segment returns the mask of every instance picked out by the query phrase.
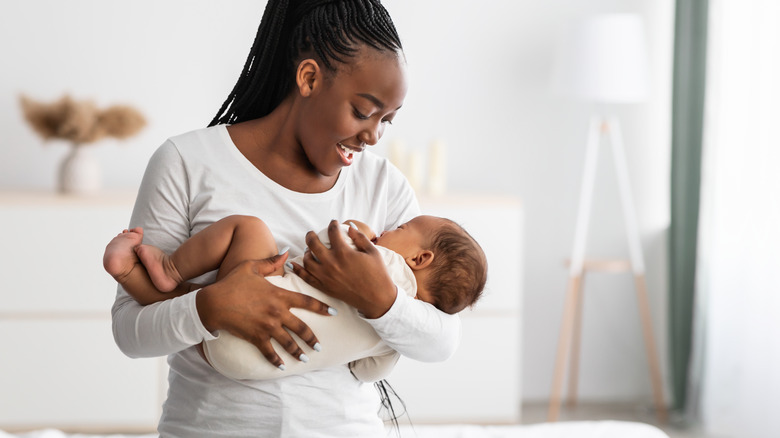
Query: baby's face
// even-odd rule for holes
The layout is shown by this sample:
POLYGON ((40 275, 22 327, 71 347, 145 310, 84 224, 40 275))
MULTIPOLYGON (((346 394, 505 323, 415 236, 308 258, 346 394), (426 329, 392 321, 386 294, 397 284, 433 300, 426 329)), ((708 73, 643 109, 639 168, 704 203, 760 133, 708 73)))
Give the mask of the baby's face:
POLYGON ((415 255, 419 250, 424 249, 425 243, 437 229, 444 225, 445 221, 441 218, 433 216, 419 216, 393 230, 383 231, 376 239, 375 244, 391 250, 403 256, 405 259, 415 255))

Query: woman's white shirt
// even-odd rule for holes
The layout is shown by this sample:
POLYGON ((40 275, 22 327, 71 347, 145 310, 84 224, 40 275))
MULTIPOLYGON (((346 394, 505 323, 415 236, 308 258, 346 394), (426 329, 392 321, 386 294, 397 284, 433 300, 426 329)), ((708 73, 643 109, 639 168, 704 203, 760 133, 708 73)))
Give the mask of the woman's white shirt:
MULTIPOLYGON (((402 174, 385 160, 367 151, 357 155, 351 167, 343 168, 334 187, 324 193, 308 194, 290 191, 266 177, 237 150, 224 125, 191 132, 169 139, 152 156, 144 176, 129 227, 143 226, 144 241, 171 252, 190 236, 225 216, 237 213, 259 217, 270 227, 279 248, 289 246, 291 256, 301 255, 305 247, 304 236, 307 231, 321 229, 331 220, 359 219, 375 230, 391 229, 420 214, 416 198, 402 174)), ((165 437, 285 437, 385 436, 377 414, 378 398, 372 385, 359 383, 350 373, 346 365, 268 381, 241 381, 228 379, 215 371, 204 361, 193 346, 213 337, 202 325, 195 306, 196 293, 142 307, 119 287, 112 311, 114 337, 120 349, 129 357, 151 357, 169 355, 169 391, 158 430, 165 437)), ((442 361, 454 353, 460 338, 460 318, 439 311, 429 304, 409 297, 404 291, 399 291, 390 310, 379 319, 365 319, 387 344, 405 356, 421 361, 442 361)), ((204 283, 214 281, 215 272, 194 281, 204 283)))

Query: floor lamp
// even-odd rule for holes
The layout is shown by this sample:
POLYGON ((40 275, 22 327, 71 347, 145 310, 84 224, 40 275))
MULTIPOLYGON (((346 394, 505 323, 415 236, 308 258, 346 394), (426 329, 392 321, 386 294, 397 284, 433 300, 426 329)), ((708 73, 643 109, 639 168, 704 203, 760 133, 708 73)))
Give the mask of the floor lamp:
MULTIPOLYGON (((569 373, 569 404, 573 405, 576 400, 582 312, 582 294, 585 273, 589 271, 633 271, 656 410, 659 421, 664 422, 666 417, 659 363, 653 334, 651 317, 647 300, 644 263, 620 125, 616 116, 592 115, 589 127, 573 248, 569 265, 568 282, 547 419, 554 422, 559 415, 562 389, 567 359, 570 354, 569 373), (625 223, 629 260, 593 260, 586 257, 587 234, 593 197, 599 148, 603 142, 611 147, 625 223)), ((553 85, 557 92, 606 105, 642 102, 646 97, 648 85, 647 74, 648 65, 641 17, 631 14, 606 14, 589 17, 572 26, 560 43, 553 85)))

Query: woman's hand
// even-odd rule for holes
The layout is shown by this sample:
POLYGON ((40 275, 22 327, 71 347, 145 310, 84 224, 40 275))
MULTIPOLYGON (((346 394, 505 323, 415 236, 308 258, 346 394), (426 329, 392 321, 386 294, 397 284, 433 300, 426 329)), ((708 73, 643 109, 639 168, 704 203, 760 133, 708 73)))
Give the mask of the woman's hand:
POLYGON ((357 250, 350 248, 339 231, 339 224, 334 220, 329 223, 328 233, 332 248, 326 248, 317 237, 315 233, 310 231, 306 236, 306 243, 309 249, 303 257, 304 266, 294 264, 294 272, 312 286, 335 298, 339 299, 355 308, 367 318, 373 319, 381 316, 389 310, 395 300, 397 291, 387 271, 380 253, 363 233, 350 226, 349 235, 353 240, 357 250))
POLYGON ((197 295, 196 304, 202 322, 208 331, 224 330, 255 345, 268 360, 277 367, 283 363, 271 345, 271 339, 275 339, 288 352, 294 357, 299 358, 304 352, 285 328, 293 332, 313 348, 318 341, 314 334, 307 325, 290 312, 290 308, 300 308, 324 315, 328 315, 329 306, 309 296, 276 287, 266 280, 265 276, 282 266, 287 258, 287 253, 262 260, 244 261, 219 281, 203 288, 197 295))

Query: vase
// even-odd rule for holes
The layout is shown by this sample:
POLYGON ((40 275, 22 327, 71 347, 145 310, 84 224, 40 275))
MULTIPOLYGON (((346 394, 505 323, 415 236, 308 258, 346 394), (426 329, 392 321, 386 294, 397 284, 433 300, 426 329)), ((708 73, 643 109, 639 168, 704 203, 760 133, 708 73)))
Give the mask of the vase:
POLYGON ((58 183, 60 193, 69 194, 92 194, 98 192, 101 187, 101 171, 99 163, 88 148, 80 145, 74 145, 66 156, 61 164, 58 183))

